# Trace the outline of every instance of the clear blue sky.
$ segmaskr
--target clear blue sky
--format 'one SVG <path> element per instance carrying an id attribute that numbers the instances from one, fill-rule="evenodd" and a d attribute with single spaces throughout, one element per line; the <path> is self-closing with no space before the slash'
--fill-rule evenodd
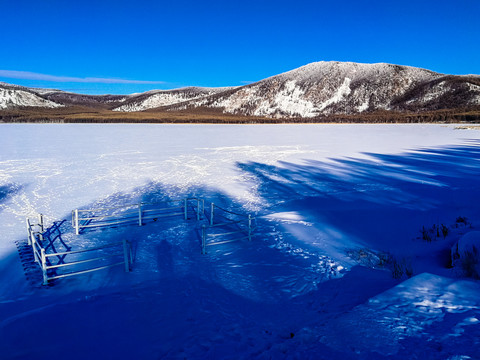
<path id="1" fill-rule="evenodd" d="M 182 0 L 160 1 L 130 1 L 0 0 L 0 81 L 35 87 L 51 87 L 83 93 L 128 93 L 185 86 L 235 86 L 255 81 L 317 61 L 385 62 L 420 67 L 443 73 L 458 74 L 480 74 L 480 0 L 352 1 L 281 1 L 242 0 L 238 1 L 190 1 Z"/>

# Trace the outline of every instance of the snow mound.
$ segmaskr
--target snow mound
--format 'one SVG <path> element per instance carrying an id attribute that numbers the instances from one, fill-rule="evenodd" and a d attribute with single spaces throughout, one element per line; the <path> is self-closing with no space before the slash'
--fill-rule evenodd
<path id="1" fill-rule="evenodd" d="M 480 343 L 480 285 L 469 281 L 452 279 L 427 273 L 422 273 L 370 299 L 367 303 L 360 305 L 337 319 L 326 324 L 321 341 L 339 350 L 344 349 L 348 338 L 348 346 L 358 354 L 374 352 L 387 356 L 397 355 L 400 359 L 403 353 L 408 358 L 408 349 L 412 350 L 412 344 L 417 342 L 434 344 L 441 338 L 443 348 L 439 350 L 436 358 L 445 358 L 450 352 L 465 356 L 473 356 Z M 463 348 L 458 346 L 469 344 Z"/>
<path id="2" fill-rule="evenodd" d="M 456 254 L 460 255 L 466 252 L 480 252 L 480 231 L 473 231 L 469 232 L 459 239 L 457 243 L 452 249 L 452 255 Z"/>
<path id="3" fill-rule="evenodd" d="M 480 231 L 471 231 L 460 238 L 456 244 L 452 247 L 451 251 L 452 261 L 452 265 L 460 267 L 465 273 L 465 275 L 470 276 L 477 278 L 480 277 Z"/>

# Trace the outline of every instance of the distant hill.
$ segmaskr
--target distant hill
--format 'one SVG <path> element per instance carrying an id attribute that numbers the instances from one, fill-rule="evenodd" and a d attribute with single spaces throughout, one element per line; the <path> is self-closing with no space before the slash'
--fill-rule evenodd
<path id="1" fill-rule="evenodd" d="M 45 90 L 43 88 L 36 91 L 32 89 L 15 85 L 7 84 L 0 81 L 0 109 L 8 109 L 20 107 L 33 107 L 54 108 L 64 106 L 61 104 L 47 99 L 41 95 Z"/>
<path id="2" fill-rule="evenodd" d="M 179 106 L 172 106 L 171 109 L 191 108 L 200 107 L 219 108 L 228 113 L 258 116 L 285 118 L 291 117 L 312 118 L 323 115 L 340 114 L 356 114 L 379 111 L 409 111 L 418 112 L 445 109 L 468 108 L 480 106 L 480 77 L 443 75 L 419 68 L 386 64 L 367 64 L 332 62 L 318 62 L 245 86 L 216 94 L 205 98 L 192 100 Z"/>
<path id="3" fill-rule="evenodd" d="M 365 64 L 346 62 L 318 62 L 244 86 L 223 88 L 208 88 L 192 87 L 170 90 L 157 90 L 131 95 L 84 95 L 48 89 L 36 89 L 0 83 L 0 110 L 25 110 L 35 107 L 40 114 L 40 108 L 87 108 L 111 112 L 107 118 L 155 118 L 154 113 L 179 113 L 200 114 L 211 113 L 217 116 L 241 116 L 271 119 L 291 119 L 310 121 L 327 118 L 336 119 L 341 116 L 367 118 L 377 114 L 387 117 L 389 113 L 399 116 L 416 114 L 420 116 L 442 112 L 479 114 L 480 108 L 480 77 L 475 75 L 458 76 L 441 74 L 419 68 L 381 63 L 375 64 Z M 132 115 L 139 112 L 148 112 L 148 114 Z M 133 113 L 127 116 L 118 113 Z"/>

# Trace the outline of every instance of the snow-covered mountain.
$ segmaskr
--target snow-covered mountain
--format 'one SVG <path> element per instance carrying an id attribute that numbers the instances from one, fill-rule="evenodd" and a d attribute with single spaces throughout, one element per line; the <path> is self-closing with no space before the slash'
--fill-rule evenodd
<path id="1" fill-rule="evenodd" d="M 416 112 L 450 109 L 478 109 L 480 105 L 480 77 L 473 75 L 458 76 L 442 74 L 419 68 L 381 63 L 375 64 L 364 64 L 348 62 L 315 62 L 285 73 L 268 78 L 255 83 L 239 87 L 215 88 L 190 87 L 171 90 L 155 90 L 139 94 L 125 95 L 83 95 L 63 92 L 55 90 L 26 88 L 0 83 L 0 108 L 27 107 L 55 107 L 76 105 L 114 110 L 120 112 L 135 112 L 156 109 L 160 111 L 173 111 L 186 110 L 195 112 L 199 109 L 210 109 L 230 114 L 278 118 L 311 118 L 335 114 L 358 114 L 379 111 Z"/>
<path id="2" fill-rule="evenodd" d="M 49 108 L 62 107 L 63 105 L 53 101 L 48 100 L 40 94 L 47 89 L 39 89 L 39 92 L 33 91 L 32 89 L 0 82 L 0 109 L 4 109 L 18 107 L 42 107 Z"/>
<path id="3" fill-rule="evenodd" d="M 185 102 L 185 101 L 201 99 L 210 95 L 221 93 L 232 88 L 212 88 L 190 87 L 172 90 L 157 90 L 151 91 L 135 96 L 131 96 L 129 100 L 119 107 L 112 109 L 115 111 L 124 111 L 128 112 L 135 111 L 141 111 Z"/>
<path id="4" fill-rule="evenodd" d="M 380 63 L 376 64 L 364 64 L 343 62 L 317 62 L 237 89 L 187 103 L 178 108 L 199 107 L 220 108 L 227 113 L 255 116 L 280 117 L 313 117 L 331 114 L 352 114 L 378 110 L 413 111 L 436 110 L 446 108 L 456 108 L 480 105 L 480 78 L 471 76 L 455 76 L 445 75 L 418 68 Z"/>
<path id="5" fill-rule="evenodd" d="M 231 89 L 235 87 L 213 88 L 189 87 L 170 90 L 154 90 L 143 93 L 139 93 L 128 95 L 91 95 L 79 94 L 52 89 L 29 88 L 11 84 L 0 82 L 0 109 L 8 109 L 22 107 L 42 107 L 46 108 L 70 106 L 81 106 L 110 109 L 115 111 L 126 112 L 142 111 L 165 106 L 169 106 L 191 100 L 199 99 Z"/>

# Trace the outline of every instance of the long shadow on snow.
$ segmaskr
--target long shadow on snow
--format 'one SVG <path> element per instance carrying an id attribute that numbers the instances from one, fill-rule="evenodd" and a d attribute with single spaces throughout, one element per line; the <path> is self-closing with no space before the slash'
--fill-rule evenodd
<path id="1" fill-rule="evenodd" d="M 58 280 L 52 289 L 82 289 L 85 283 L 97 288 L 112 288 L 127 283 L 139 283 L 174 276 L 180 277 L 192 274 L 210 282 L 216 283 L 237 294 L 259 301 L 274 302 L 283 301 L 314 288 L 317 274 L 310 266 L 315 263 L 315 259 L 307 260 L 301 257 L 290 258 L 289 254 L 270 247 L 275 241 L 274 236 L 263 229 L 261 235 L 254 235 L 254 242 L 243 241 L 209 248 L 207 255 L 201 255 L 201 226 L 207 223 L 208 207 L 200 222 L 195 220 L 195 213 L 190 209 L 189 220 L 185 221 L 182 216 L 167 217 L 138 226 L 135 222 L 126 225 L 84 230 L 79 236 L 75 235 L 69 219 L 53 223 L 46 231 L 47 252 L 84 250 L 127 239 L 133 244 L 134 261 L 132 274 L 125 275 L 120 267 Z M 135 189 L 132 193 L 118 193 L 97 202 L 79 207 L 83 209 L 125 205 L 141 202 L 154 202 L 170 200 L 171 189 L 161 184 L 151 183 L 139 189 Z M 190 194 L 203 196 L 208 202 L 212 201 L 223 208 L 246 213 L 241 204 L 227 195 L 213 189 L 199 187 L 191 190 Z M 49 258 L 55 265 L 89 258 L 83 254 L 67 255 Z M 81 268 L 62 267 L 57 275 L 75 270 L 84 270 L 82 263 Z M 116 249 L 104 250 L 104 254 L 113 253 Z M 179 197 L 189 195 L 180 193 Z"/>
<path id="2" fill-rule="evenodd" d="M 480 216 L 480 188 L 477 183 L 480 173 L 480 142 L 472 141 L 465 146 L 424 149 L 399 155 L 367 154 L 368 159 L 339 158 L 327 162 L 307 160 L 302 164 L 283 162 L 278 166 L 250 162 L 238 164 L 239 169 L 253 176 L 258 185 L 258 193 L 262 200 L 270 205 L 264 212 L 296 211 L 306 219 L 312 219 L 319 227 L 339 236 L 344 240 L 353 239 L 356 244 L 371 248 L 401 253 L 406 251 L 405 247 L 411 239 L 417 237 L 422 226 L 428 227 L 434 224 L 451 224 L 459 216 L 466 216 L 472 220 Z"/>
<path id="3" fill-rule="evenodd" d="M 269 221 L 259 218 L 259 231 L 255 234 L 251 243 L 245 241 L 209 248 L 207 255 L 200 255 L 200 226 L 206 222 L 206 213 L 200 222 L 174 217 L 140 227 L 132 226 L 107 229 L 91 233 L 88 238 L 91 243 L 126 237 L 134 242 L 137 254 L 132 274 L 125 277 L 119 272 L 103 278 L 110 282 L 116 277 L 120 277 L 121 281 L 132 285 L 165 279 L 180 279 L 191 277 L 223 289 L 235 296 L 239 296 L 259 304 L 277 304 L 289 309 L 287 318 L 278 318 L 277 327 L 290 316 L 291 320 L 285 323 L 295 332 L 307 323 L 313 323 L 347 310 L 395 284 L 389 273 L 357 267 L 352 268 L 343 278 L 325 282 L 329 277 L 318 269 L 319 258 L 314 255 L 306 256 L 285 251 L 277 246 L 277 235 Z M 195 194 L 203 194 L 207 200 L 214 200 L 219 206 L 238 212 L 243 205 L 215 189 L 198 188 L 191 191 Z M 148 184 L 142 191 L 135 191 L 141 198 L 128 200 L 152 202 L 168 199 L 165 195 L 168 191 L 162 184 Z M 115 198 L 127 199 L 129 196 L 115 196 L 107 201 L 108 205 L 120 205 Z M 368 280 L 372 272 L 376 274 L 373 281 Z M 365 291 L 367 285 L 370 289 Z"/>
<path id="4" fill-rule="evenodd" d="M 125 227 L 103 228 L 96 231 L 89 231 L 82 234 L 82 244 L 92 246 L 125 238 L 133 243 L 135 258 L 132 275 L 126 276 L 134 281 L 145 281 L 174 276 L 187 276 L 193 274 L 206 281 L 217 283 L 236 294 L 263 302 L 271 302 L 285 301 L 294 296 L 315 288 L 316 278 L 320 276 L 312 267 L 316 262 L 315 258 L 294 257 L 273 247 L 276 237 L 265 230 L 265 224 L 260 224 L 261 229 L 252 242 L 242 241 L 208 248 L 207 255 L 201 255 L 201 226 L 208 223 L 208 208 L 200 221 L 195 220 L 195 213 L 189 210 L 189 220 L 185 221 L 181 216 L 168 217 L 140 226 L 133 224 Z M 163 184 L 147 184 L 144 188 L 135 190 L 136 198 L 132 198 L 127 194 L 115 195 L 94 206 L 114 206 L 138 202 L 154 202 L 171 199 L 166 195 L 170 192 Z M 201 194 L 208 202 L 212 201 L 223 208 L 246 213 L 241 204 L 218 190 L 199 187 L 191 190 L 194 195 Z M 106 277 L 109 282 L 113 279 Z"/>
<path id="5" fill-rule="evenodd" d="M 9 183 L 11 184 L 7 184 L 0 186 L 0 212 L 2 209 L 2 203 L 6 202 L 11 197 L 20 191 L 23 187 L 23 186 L 13 183 Z"/>
<path id="6" fill-rule="evenodd" d="M 93 352 L 100 358 L 123 358 L 127 357 L 151 359 L 166 358 L 210 359 L 268 358 L 281 359 L 285 358 L 320 359 L 386 359 L 373 353 L 361 356 L 348 352 L 336 351 L 321 343 L 311 333 L 300 330 L 307 320 L 314 321 L 316 313 L 297 306 L 292 307 L 285 304 L 261 304 L 228 291 L 220 285 L 210 283 L 191 274 L 184 277 L 171 277 L 133 286 L 127 291 L 79 296 L 56 302 L 54 306 L 49 306 L 24 313 L 21 317 L 5 320 L 0 329 L 0 347 L 7 358 L 31 358 L 46 359 L 51 357 L 52 352 L 63 353 L 75 347 L 69 358 L 82 359 Z M 31 328 L 43 330 L 34 337 L 25 335 Z M 62 327 L 59 332 L 59 322 L 51 319 L 58 319 Z"/>
<path id="7" fill-rule="evenodd" d="M 318 223 L 319 228 L 328 228 L 356 239 L 358 244 L 377 249 L 392 251 L 401 249 L 422 224 L 427 225 L 437 221 L 446 222 L 459 215 L 473 217 L 478 214 L 478 205 L 473 200 L 480 199 L 476 179 L 480 172 L 477 164 L 480 157 L 477 141 L 464 146 L 429 149 L 398 155 L 368 154 L 369 159 L 334 159 L 328 162 L 308 161 L 303 164 L 283 163 L 279 166 L 254 163 L 237 164 L 240 169 L 254 176 L 258 184 L 258 194 L 271 205 L 263 212 L 295 211 Z M 151 272 L 145 279 L 173 273 L 186 274 L 193 271 L 236 292 L 254 294 L 257 290 L 259 299 L 269 292 L 274 293 L 273 301 L 315 290 L 317 283 L 326 279 L 316 279 L 316 271 L 304 272 L 304 268 L 314 265 L 317 260 L 309 256 L 292 258 L 289 254 L 274 248 L 278 233 L 267 220 L 259 219 L 259 232 L 251 244 L 229 244 L 214 249 L 205 257 L 199 256 L 200 242 L 199 225 L 172 219 L 143 227 L 133 226 L 91 232 L 82 237 L 66 236 L 68 246 L 84 248 L 126 238 L 134 243 L 136 251 L 135 270 Z M 166 186 L 151 183 L 131 194 L 116 194 L 100 202 L 87 206 L 128 204 L 141 201 L 154 201 L 169 198 L 164 194 L 173 193 Z M 237 209 L 242 205 L 213 189 L 199 188 L 189 189 L 189 194 L 200 195 L 212 200 L 224 207 Z M 105 278 L 107 283 L 120 275 L 113 275 Z M 395 241 L 383 242 L 386 237 L 395 238 Z M 301 243 L 302 248 L 308 248 L 309 244 Z M 121 273 L 115 269 L 108 273 Z M 317 244 L 312 253 L 319 249 Z M 85 277 L 96 277 L 92 274 Z"/>
<path id="8" fill-rule="evenodd" d="M 57 281 L 49 291 L 61 305 L 35 312 L 30 316 L 28 312 L 51 303 L 51 297 L 39 299 L 34 303 L 25 305 L 13 303 L 1 309 L 6 318 L 13 318 L 2 326 L 4 344 L 9 344 L 5 351 L 19 351 L 14 344 L 23 343 L 26 354 L 43 356 L 42 350 L 35 354 L 34 344 L 26 344 L 21 326 L 24 321 L 40 322 L 50 335 L 55 329 L 48 329 L 41 319 L 56 315 L 63 319 L 63 325 L 81 333 L 90 334 L 92 339 L 104 338 L 96 335 L 104 322 L 111 328 L 125 328 L 133 330 L 130 349 L 144 343 L 148 355 L 165 356 L 177 354 L 187 342 L 193 349 L 187 348 L 187 354 L 194 357 L 203 356 L 228 357 L 233 346 L 243 344 L 241 352 L 253 356 L 268 353 L 275 357 L 281 357 L 294 349 L 297 354 L 302 353 L 304 358 L 317 358 L 320 350 L 328 358 L 348 358 L 348 355 L 340 355 L 313 340 L 307 352 L 301 349 L 306 340 L 295 336 L 304 325 L 322 318 L 319 302 L 305 309 L 305 298 L 290 302 L 292 293 L 287 290 L 298 283 L 312 281 L 304 276 L 309 273 L 308 261 L 302 258 L 291 259 L 290 255 L 269 246 L 275 241 L 265 233 L 250 243 L 246 242 L 223 245 L 205 255 L 200 255 L 199 223 L 171 217 L 163 221 L 144 225 L 100 229 L 75 236 L 68 221 L 55 224 L 48 231 L 56 235 L 51 237 L 52 243 L 59 239 L 73 250 L 100 245 L 126 237 L 136 244 L 136 260 L 131 274 L 124 274 L 120 268 Z M 140 198 L 133 198 L 126 194 L 116 194 L 100 203 L 85 206 L 129 204 L 136 201 L 153 201 L 167 199 L 165 188 L 157 184 L 148 184 L 143 191 L 136 191 Z M 225 195 L 211 189 L 196 189 L 195 193 L 203 193 L 222 207 L 237 210 L 242 206 Z M 105 314 L 90 321 L 84 314 L 95 311 L 100 301 Z M 222 339 L 218 345 L 208 337 L 218 329 Z M 112 336 L 106 340 L 116 343 L 123 343 L 118 332 L 111 332 Z M 57 333 L 57 340 L 67 347 L 71 334 L 66 339 Z M 199 335 L 207 345 L 195 350 L 194 342 L 198 343 Z M 77 302 L 83 298 L 76 310 L 71 312 L 71 301 Z M 24 313 L 23 321 L 15 321 L 14 313 Z M 67 288 L 76 289 L 75 293 L 61 293 Z M 146 319 L 142 309 L 149 309 Z M 118 313 L 126 315 L 118 320 Z M 308 301 L 315 302 L 312 295 Z M 84 287 L 88 291 L 82 295 Z"/>
<path id="9" fill-rule="evenodd" d="M 268 202 L 273 203 L 267 211 L 294 211 L 321 222 L 321 226 L 355 239 L 364 246 L 396 252 L 403 249 L 407 240 L 414 236 L 422 225 L 451 221 L 458 215 L 477 216 L 479 207 L 474 201 L 480 198 L 476 180 L 480 172 L 478 165 L 480 154 L 477 141 L 462 147 L 429 149 L 398 155 L 367 154 L 370 159 L 334 159 L 330 162 L 308 161 L 303 164 L 283 163 L 279 166 L 254 163 L 237 164 L 240 169 L 254 176 L 259 185 L 258 194 Z M 181 234 L 193 232 L 176 220 L 168 219 L 153 227 L 151 237 L 157 245 L 158 263 L 174 264 L 167 253 L 175 253 L 168 238 L 179 239 Z M 136 239 L 142 238 L 144 230 L 132 226 L 113 230 L 98 232 L 99 236 L 92 235 L 82 241 L 82 245 L 97 245 L 106 239 L 126 237 L 138 247 Z M 165 199 L 166 190 L 162 185 L 149 184 L 140 192 L 141 198 L 136 200 L 149 202 Z M 192 193 L 205 194 L 227 208 L 235 203 L 225 194 L 220 194 L 213 189 L 197 188 Z M 240 255 L 237 250 L 235 260 L 225 263 L 237 268 L 246 267 L 251 270 L 254 266 L 252 251 Z M 134 199 L 127 194 L 117 194 L 97 205 L 118 205 L 123 202 L 131 203 Z M 196 227 L 194 240 L 177 242 L 176 247 L 197 251 L 200 240 Z M 222 247 L 221 251 L 213 251 L 217 261 L 231 254 L 230 249 L 239 249 L 234 245 Z M 296 286 L 297 279 L 287 276 L 275 278 L 276 268 L 270 277 L 277 281 Z M 231 270 L 227 267 L 217 269 L 217 274 L 222 278 L 233 276 Z M 249 284 L 242 275 L 239 279 L 232 278 L 225 282 L 234 284 L 238 281 L 248 288 Z M 177 267 L 188 267 L 189 261 L 176 261 Z M 386 236 L 397 240 L 385 242 Z M 263 232 L 263 240 L 271 235 Z M 233 286 L 238 290 L 239 284 Z M 269 228 L 263 223 L 264 229 Z"/>
<path id="10" fill-rule="evenodd" d="M 342 278 L 324 282 L 317 291 L 297 291 L 298 297 L 282 296 L 282 290 L 288 290 L 306 274 L 305 267 L 309 260 L 299 256 L 292 261 L 291 255 L 271 246 L 275 243 L 275 232 L 269 233 L 269 221 L 260 220 L 260 232 L 251 243 L 241 243 L 225 245 L 209 252 L 205 257 L 201 255 L 197 224 L 174 218 L 152 224 L 100 230 L 77 237 L 64 233 L 62 238 L 70 246 L 87 247 L 126 237 L 136 243 L 136 258 L 132 274 L 125 275 L 120 269 L 64 280 L 63 287 L 74 287 L 79 284 L 88 283 L 88 291 L 98 295 L 99 289 L 91 285 L 113 284 L 123 299 L 125 292 L 145 298 L 145 307 L 156 307 L 163 299 L 148 298 L 151 288 L 145 293 L 140 288 L 150 280 L 161 288 L 159 294 L 172 287 L 178 290 L 178 296 L 197 297 L 207 301 L 199 309 L 208 310 L 206 319 L 211 319 L 218 303 L 225 301 L 221 318 L 226 319 L 225 324 L 241 324 L 236 329 L 225 328 L 225 332 L 241 330 L 246 327 L 252 330 L 269 330 L 262 325 L 242 325 L 242 321 L 270 322 L 274 328 L 285 322 L 283 336 L 288 338 L 289 334 L 325 318 L 343 312 L 392 285 L 391 279 L 384 276 L 381 284 L 365 284 L 372 271 L 356 266 Z M 264 212 L 296 211 L 309 219 L 321 220 L 322 224 L 356 238 L 367 246 L 380 248 L 385 245 L 382 241 L 386 236 L 395 236 L 400 241 L 408 234 L 416 233 L 418 225 L 427 221 L 449 221 L 445 217 L 462 215 L 472 217 L 478 215 L 479 192 L 476 180 L 480 174 L 478 163 L 480 157 L 479 142 L 460 147 L 425 150 L 399 155 L 368 154 L 370 159 L 336 159 L 330 162 L 307 161 L 302 165 L 287 163 L 276 166 L 254 163 L 238 164 L 241 170 L 254 176 L 258 184 L 258 195 L 271 205 Z M 161 184 L 147 184 L 134 198 L 128 194 L 118 194 L 104 201 L 104 205 L 117 205 L 165 198 L 166 190 Z M 256 312 L 257 318 L 244 318 L 253 304 L 272 304 L 271 300 L 295 306 L 274 309 L 287 312 L 277 319 L 271 314 Z M 224 208 L 241 206 L 228 196 L 215 190 L 198 187 L 190 192 L 214 200 Z M 314 341 L 307 346 L 304 339 L 292 342 L 297 352 L 307 348 L 306 358 L 326 348 Z M 369 292 L 361 289 L 356 300 L 347 299 L 342 303 L 337 302 L 356 293 L 356 289 L 372 286 Z M 104 316 L 107 323 L 116 317 L 118 306 L 113 306 L 112 314 Z M 151 345 L 156 342 L 147 337 L 131 342 Z M 159 354 L 169 356 L 169 349 L 157 349 Z M 228 349 L 238 338 L 234 335 L 232 341 L 225 342 Z M 135 323 L 144 323 L 148 320 L 134 317 Z M 8 305 L 1 310 L 12 315 Z M 267 293 L 273 291 L 274 296 L 267 299 Z M 231 303 L 233 311 L 225 310 Z M 333 358 L 346 357 L 331 354 Z M 190 322 L 189 317 L 185 317 L 184 322 Z M 265 352 L 262 346 L 256 350 Z M 210 342 L 206 348 L 215 346 Z"/>

